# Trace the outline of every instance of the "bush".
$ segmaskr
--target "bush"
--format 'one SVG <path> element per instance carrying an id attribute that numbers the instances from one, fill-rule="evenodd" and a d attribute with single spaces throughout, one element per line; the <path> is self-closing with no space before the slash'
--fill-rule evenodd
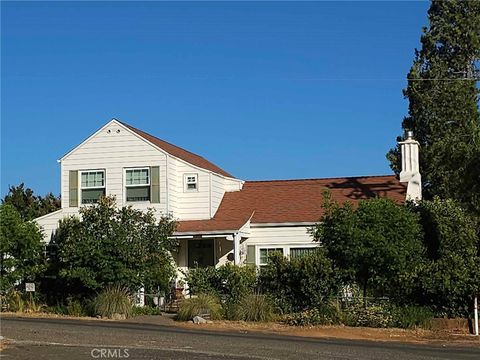
<path id="1" fill-rule="evenodd" d="M 269 321 L 273 320 L 275 316 L 274 311 L 274 307 L 272 302 L 266 295 L 252 294 L 248 294 L 241 299 L 234 307 L 234 317 L 236 320 L 253 321 L 262 322 Z"/>
<path id="2" fill-rule="evenodd" d="M 430 328 L 433 317 L 433 313 L 430 309 L 426 307 L 412 306 L 407 306 L 403 307 L 398 307 L 393 310 L 393 324 L 395 327 L 406 328 L 410 329 L 411 328 L 421 327 L 422 328 Z"/>
<path id="3" fill-rule="evenodd" d="M 377 305 L 366 307 L 356 306 L 351 308 L 344 311 L 342 317 L 343 317 L 342 322 L 348 326 L 363 327 L 384 328 L 389 327 L 393 325 L 393 317 L 391 312 L 389 308 L 385 306 Z"/>
<path id="4" fill-rule="evenodd" d="M 33 293 L 29 293 L 26 297 L 25 304 L 25 311 L 27 312 L 36 313 L 41 312 L 47 307 L 42 303 L 41 303 L 37 296 L 32 294 Z"/>
<path id="5" fill-rule="evenodd" d="M 77 300 L 72 298 L 68 298 L 67 300 L 66 313 L 67 315 L 80 317 L 85 315 L 85 312 L 83 307 L 81 303 Z"/>
<path id="6" fill-rule="evenodd" d="M 326 300 L 336 293 L 339 283 L 333 270 L 331 261 L 326 257 L 323 248 L 318 248 L 313 253 L 297 258 L 290 260 L 280 254 L 274 254 L 270 256 L 268 264 L 260 270 L 260 284 L 262 291 L 272 296 L 275 300 L 277 307 L 284 313 L 298 312 L 324 304 Z"/>
<path id="7" fill-rule="evenodd" d="M 25 308 L 25 303 L 20 292 L 16 290 L 11 290 L 13 291 L 9 291 L 6 295 L 6 305 L 7 311 L 18 312 L 24 312 Z"/>
<path id="8" fill-rule="evenodd" d="M 222 318 L 222 308 L 220 303 L 217 297 L 212 295 L 206 294 L 201 294 L 196 297 L 189 298 L 183 301 L 180 306 L 177 315 L 177 319 L 182 321 L 186 321 L 191 320 L 196 316 L 203 316 L 207 315 L 213 320 Z"/>
<path id="9" fill-rule="evenodd" d="M 186 280 L 191 294 L 211 294 L 216 296 L 228 304 L 236 303 L 246 295 L 255 289 L 257 280 L 256 268 L 253 266 L 238 266 L 230 264 L 226 264 L 217 268 L 213 267 L 190 269 L 186 276 Z"/>
<path id="10" fill-rule="evenodd" d="M 134 306 L 132 309 L 132 317 L 144 315 L 162 315 L 162 311 L 158 308 L 149 306 L 140 307 L 138 306 Z"/>
<path id="11" fill-rule="evenodd" d="M 129 317 L 132 312 L 132 304 L 131 300 L 130 295 L 126 289 L 119 286 L 108 286 L 105 290 L 98 294 L 93 304 L 94 310 L 95 315 L 99 315 L 105 317 L 112 318 L 116 314 L 124 315 L 125 317 Z"/>
<path id="12" fill-rule="evenodd" d="M 341 314 L 337 307 L 330 305 L 325 305 L 319 307 L 287 315 L 283 318 L 283 322 L 289 325 L 300 326 L 330 325 L 339 324 L 341 321 Z"/>

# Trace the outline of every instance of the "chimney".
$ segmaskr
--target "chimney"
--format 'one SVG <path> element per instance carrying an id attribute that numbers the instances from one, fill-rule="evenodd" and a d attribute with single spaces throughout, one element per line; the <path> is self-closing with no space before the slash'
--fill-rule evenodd
<path id="1" fill-rule="evenodd" d="M 419 144 L 413 137 L 413 131 L 407 131 L 405 140 L 400 142 L 402 161 L 402 169 L 400 173 L 400 182 L 407 182 L 407 189 L 406 200 L 410 200 L 417 201 L 422 199 L 421 177 L 419 169 Z"/>

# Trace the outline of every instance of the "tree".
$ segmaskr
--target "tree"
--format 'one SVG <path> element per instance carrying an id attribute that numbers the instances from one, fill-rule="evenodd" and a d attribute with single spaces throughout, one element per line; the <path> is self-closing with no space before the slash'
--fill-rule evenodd
<path id="1" fill-rule="evenodd" d="M 407 207 L 395 204 L 392 200 L 378 198 L 359 202 L 358 208 L 354 208 L 352 204 L 346 203 L 342 206 L 331 201 L 327 195 L 324 206 L 326 212 L 321 220 L 313 229 L 312 233 L 315 239 L 325 248 L 327 256 L 333 261 L 333 267 L 341 276 L 346 284 L 356 283 L 363 288 L 364 296 L 371 294 L 377 296 L 395 296 L 396 302 L 408 298 L 408 293 L 414 286 L 417 272 L 421 265 L 424 252 L 424 248 L 422 244 L 422 231 L 419 221 L 419 216 Z"/>
<path id="2" fill-rule="evenodd" d="M 109 197 L 100 199 L 98 204 L 80 209 L 81 219 L 74 217 L 67 218 L 61 221 L 52 245 L 56 246 L 57 252 L 53 265 L 58 271 L 59 276 L 63 279 L 71 292 L 78 295 L 89 295 L 109 285 L 122 285 L 135 292 L 142 286 L 149 290 L 155 290 L 159 287 L 166 289 L 175 271 L 171 252 L 176 250 L 176 240 L 171 238 L 176 223 L 168 217 L 162 217 L 158 221 L 152 210 L 144 212 L 130 207 L 116 208 L 114 199 Z"/>
<path id="3" fill-rule="evenodd" d="M 432 201 L 422 201 L 415 209 L 421 216 L 421 222 L 425 233 L 424 241 L 427 251 L 428 261 L 420 279 L 422 290 L 421 297 L 417 300 L 422 304 L 430 306 L 440 315 L 453 317 L 469 315 L 475 294 L 480 294 L 480 245 L 476 233 L 478 219 L 468 214 L 459 204 L 452 200 L 442 200 L 436 198 Z"/>
<path id="4" fill-rule="evenodd" d="M 34 195 L 33 190 L 25 187 L 24 183 L 17 186 L 11 186 L 8 193 L 2 201 L 3 204 L 10 204 L 16 209 L 24 220 L 31 220 L 57 210 L 60 209 L 61 205 L 60 198 L 55 196 L 51 192 L 44 197 Z"/>
<path id="5" fill-rule="evenodd" d="M 440 0 L 433 1 L 429 10 L 429 27 L 423 29 L 421 50 L 416 50 L 414 63 L 408 75 L 408 85 L 404 92 L 405 97 L 409 100 L 409 115 L 403 120 L 402 127 L 406 130 L 413 130 L 421 146 L 420 163 L 425 198 L 430 199 L 434 196 L 456 199 L 465 205 L 470 210 L 480 215 L 480 116 L 478 107 L 479 91 L 477 86 L 478 72 L 477 66 L 480 59 L 480 1 Z M 386 154 L 393 170 L 397 173 L 401 170 L 401 160 L 400 151 L 398 147 Z"/>
<path id="6" fill-rule="evenodd" d="M 44 269 L 42 236 L 41 232 L 35 223 L 24 221 L 14 207 L 9 204 L 2 204 L 0 207 L 0 261 L 1 283 L 0 288 L 2 292 L 7 291 L 12 288 L 17 284 L 26 281 L 33 281 Z"/>

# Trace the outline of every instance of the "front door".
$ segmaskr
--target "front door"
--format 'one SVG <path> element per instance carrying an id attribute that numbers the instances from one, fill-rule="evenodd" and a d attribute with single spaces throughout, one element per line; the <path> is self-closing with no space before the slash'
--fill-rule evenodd
<path id="1" fill-rule="evenodd" d="M 215 265 L 214 260 L 214 239 L 204 239 L 200 240 L 188 240 L 188 268 L 195 268 L 199 267 L 201 268 Z"/>

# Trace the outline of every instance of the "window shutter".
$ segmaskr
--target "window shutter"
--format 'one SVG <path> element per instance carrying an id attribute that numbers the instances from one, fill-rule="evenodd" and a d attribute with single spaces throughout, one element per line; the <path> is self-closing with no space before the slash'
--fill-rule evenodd
<path id="1" fill-rule="evenodd" d="M 246 263 L 249 264 L 255 264 L 255 246 L 253 245 L 248 245 L 247 248 L 247 254 Z"/>
<path id="2" fill-rule="evenodd" d="M 69 171 L 69 207 L 78 207 L 78 171 Z"/>
<path id="3" fill-rule="evenodd" d="M 151 203 L 160 203 L 160 170 L 159 166 L 153 166 L 155 167 L 151 167 Z"/>

